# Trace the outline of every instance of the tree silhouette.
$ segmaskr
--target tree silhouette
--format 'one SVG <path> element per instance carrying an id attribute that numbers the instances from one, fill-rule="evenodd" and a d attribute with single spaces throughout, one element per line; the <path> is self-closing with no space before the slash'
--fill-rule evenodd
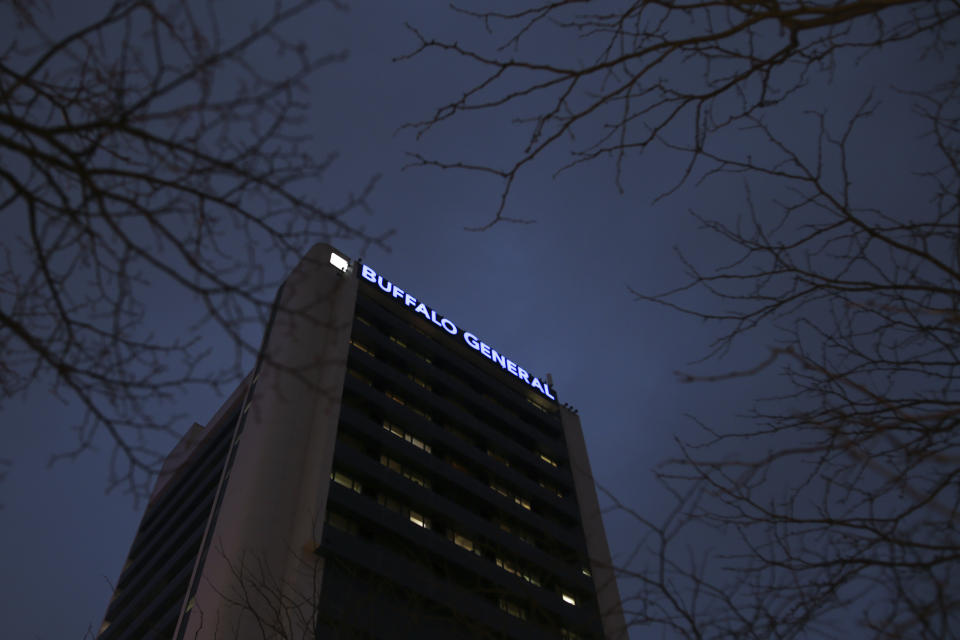
<path id="1" fill-rule="evenodd" d="M 610 499 L 637 523 L 637 545 L 620 574 L 633 625 L 651 626 L 673 637 L 709 638 L 838 637 L 851 633 L 878 638 L 953 638 L 960 627 L 960 513 L 960 395 L 957 388 L 960 335 L 960 201 L 960 71 L 955 64 L 960 8 L 951 2 L 812 2 L 808 0 L 757 2 L 609 2 L 600 7 L 562 0 L 505 12 L 456 10 L 480 20 L 496 43 L 435 39 L 411 27 L 418 43 L 406 60 L 439 50 L 481 74 L 455 98 L 412 127 L 420 137 L 479 112 L 505 112 L 524 132 L 523 142 L 500 157 L 502 164 L 413 154 L 414 165 L 485 171 L 502 180 L 500 205 L 483 228 L 509 220 L 510 187 L 532 164 L 555 162 L 560 173 L 590 162 L 610 161 L 616 186 L 624 189 L 631 154 L 674 153 L 685 159 L 676 180 L 661 197 L 688 183 L 743 185 L 743 198 L 694 216 L 724 246 L 725 263 L 679 253 L 688 281 L 667 292 L 632 291 L 638 300 L 672 308 L 714 324 L 719 336 L 706 360 L 767 341 L 769 355 L 742 370 L 681 374 L 691 383 L 780 374 L 782 393 L 756 403 L 749 419 L 733 425 L 702 424 L 704 439 L 681 445 L 681 454 L 658 469 L 659 478 L 676 498 L 676 508 L 661 520 Z M 912 58 L 920 88 L 868 88 L 851 109 L 831 102 L 824 88 L 854 81 L 859 66 L 888 53 Z M 882 110 L 893 103 L 909 105 L 896 113 L 896 127 L 916 133 L 915 152 L 899 166 L 897 198 L 878 196 L 871 174 L 885 156 L 902 150 L 864 145 Z M 538 38 L 553 38 L 552 56 L 541 55 Z"/>
<path id="2" fill-rule="evenodd" d="M 109 484 L 143 496 L 165 450 L 150 433 L 171 431 L 177 417 L 161 406 L 191 388 L 231 386 L 241 373 L 240 357 L 258 350 L 248 339 L 247 326 L 263 327 L 281 274 L 315 242 L 346 238 L 374 244 L 383 240 L 367 233 L 351 213 L 364 209 L 374 179 L 348 195 L 317 196 L 319 182 L 336 155 L 317 156 L 302 125 L 309 104 L 306 83 L 316 71 L 345 59 L 346 52 L 316 54 L 286 34 L 290 22 L 307 19 L 321 3 L 317 0 L 272 3 L 251 26 L 239 29 L 216 3 L 117 1 L 105 5 L 99 19 L 66 28 L 53 7 L 25 0 L 6 5 L 3 20 L 17 24 L 13 39 L 4 44 L 0 58 L 0 210 L 4 215 L 0 288 L 0 402 L 19 396 L 36 387 L 67 401 L 77 414 L 76 445 L 58 455 L 74 456 L 102 439 L 113 446 Z M 149 320 L 178 305 L 198 306 L 198 323 L 175 331 Z M 207 365 L 208 336 L 219 331 L 235 345 L 235 364 Z"/>

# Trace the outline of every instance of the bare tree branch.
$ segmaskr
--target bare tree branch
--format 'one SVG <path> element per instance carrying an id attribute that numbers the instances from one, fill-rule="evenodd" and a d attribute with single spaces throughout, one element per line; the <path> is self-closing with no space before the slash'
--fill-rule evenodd
<path id="1" fill-rule="evenodd" d="M 39 385 L 77 409 L 76 446 L 58 456 L 74 456 L 102 441 L 115 447 L 109 485 L 143 496 L 164 451 L 152 434 L 171 432 L 179 417 L 162 408 L 192 388 L 230 386 L 241 372 L 240 359 L 256 350 L 246 328 L 263 326 L 278 283 L 272 263 L 285 270 L 313 243 L 346 238 L 380 244 L 385 237 L 367 232 L 354 214 L 364 210 L 375 179 L 336 199 L 319 198 L 317 186 L 336 155 L 316 157 L 304 128 L 307 81 L 326 66 L 345 60 L 346 51 L 313 55 L 305 44 L 287 39 L 284 26 L 325 4 L 340 9 L 338 2 L 278 2 L 247 30 L 228 29 L 214 3 L 116 1 L 96 20 L 66 33 L 47 32 L 52 10 L 33 2 L 16 2 L 5 12 L 18 20 L 17 36 L 0 53 L 0 210 L 6 220 L 0 268 L 0 402 Z M 201 321 L 178 331 L 150 330 L 147 321 L 171 306 L 198 305 L 206 314 Z M 224 333 L 235 345 L 235 363 L 213 367 L 205 361 L 212 332 Z"/>

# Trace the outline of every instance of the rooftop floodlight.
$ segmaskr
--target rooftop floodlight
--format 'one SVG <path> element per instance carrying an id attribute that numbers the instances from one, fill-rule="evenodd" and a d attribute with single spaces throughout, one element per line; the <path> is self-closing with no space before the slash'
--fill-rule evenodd
<path id="1" fill-rule="evenodd" d="M 349 261 L 342 256 L 334 252 L 332 252 L 330 256 L 330 264 L 343 272 L 346 272 L 349 266 Z"/>

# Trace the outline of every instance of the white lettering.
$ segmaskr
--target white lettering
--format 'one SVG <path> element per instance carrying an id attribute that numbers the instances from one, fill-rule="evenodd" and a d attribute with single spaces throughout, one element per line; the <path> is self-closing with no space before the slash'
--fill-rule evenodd
<path id="1" fill-rule="evenodd" d="M 427 320 L 430 320 L 430 314 L 428 309 L 426 305 L 421 302 L 416 306 L 415 312 L 422 314 Z"/>
<path id="2" fill-rule="evenodd" d="M 442 318 L 441 323 L 442 327 L 449 333 L 452 335 L 457 335 L 458 330 L 453 322 L 446 318 Z"/>
<path id="3" fill-rule="evenodd" d="M 469 332 L 464 332 L 463 336 L 466 343 L 472 348 L 476 350 L 480 350 L 480 343 L 477 337 L 473 334 Z"/>
<path id="4" fill-rule="evenodd" d="M 360 273 L 362 278 L 376 285 L 383 291 L 395 299 L 399 299 L 402 303 L 451 335 L 456 335 L 460 331 L 454 322 L 438 314 L 414 297 L 381 276 L 373 268 L 363 264 Z M 467 345 L 529 385 L 551 400 L 557 401 L 547 384 L 532 376 L 524 369 L 508 358 L 480 340 L 475 334 L 468 332 L 463 332 L 463 337 Z"/>

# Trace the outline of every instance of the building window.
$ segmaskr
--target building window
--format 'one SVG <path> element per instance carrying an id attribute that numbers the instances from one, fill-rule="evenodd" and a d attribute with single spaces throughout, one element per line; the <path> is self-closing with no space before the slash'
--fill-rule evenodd
<path id="1" fill-rule="evenodd" d="M 391 341 L 400 346 L 406 348 L 407 346 L 405 342 L 395 336 L 390 335 L 389 338 Z"/>
<path id="2" fill-rule="evenodd" d="M 513 500 L 517 504 L 527 510 L 531 510 L 531 503 L 527 499 L 515 494 L 504 487 L 492 481 L 489 484 L 490 488 L 503 496 Z"/>
<path id="3" fill-rule="evenodd" d="M 457 460 L 449 456 L 445 457 L 445 461 L 454 469 L 471 477 L 475 477 L 471 470 Z"/>
<path id="4" fill-rule="evenodd" d="M 505 571 L 522 579 L 538 587 L 542 586 L 542 582 L 537 575 L 524 569 L 518 564 L 499 556 L 496 559 L 497 566 Z"/>
<path id="5" fill-rule="evenodd" d="M 481 552 L 478 545 L 470 538 L 460 533 L 453 530 L 447 530 L 447 538 L 459 547 L 480 556 Z"/>
<path id="6" fill-rule="evenodd" d="M 402 515 L 405 515 L 406 509 L 402 503 L 390 497 L 383 494 L 378 494 L 378 503 L 389 510 Z"/>
<path id="7" fill-rule="evenodd" d="M 432 386 L 428 383 L 422 379 L 410 373 L 409 378 L 413 381 L 418 385 L 428 391 L 432 391 Z"/>
<path id="8" fill-rule="evenodd" d="M 590 577 L 593 575 L 592 574 L 589 568 L 585 567 L 583 567 L 581 571 L 584 576 Z"/>
<path id="9" fill-rule="evenodd" d="M 413 523 L 418 526 L 426 529 L 430 529 L 431 527 L 430 519 L 422 514 L 413 510 L 409 510 L 409 520 Z"/>
<path id="10" fill-rule="evenodd" d="M 408 519 L 412 523 L 427 530 L 432 528 L 430 518 L 423 514 L 406 506 L 406 505 L 395 499 L 380 493 L 377 497 L 378 504 Z"/>
<path id="11" fill-rule="evenodd" d="M 402 439 L 416 447 L 429 453 L 433 453 L 431 446 L 415 436 L 405 431 L 396 425 L 387 421 L 383 421 L 383 428 L 396 436 Z"/>
<path id="12" fill-rule="evenodd" d="M 565 628 L 561 628 L 561 634 L 560 636 L 562 640 L 581 640 L 581 636 Z"/>
<path id="13" fill-rule="evenodd" d="M 354 377 L 358 380 L 368 385 L 372 386 L 373 382 L 369 377 L 353 369 L 348 369 L 348 373 Z"/>
<path id="14" fill-rule="evenodd" d="M 347 475 L 339 471 L 333 471 L 331 474 L 331 479 L 338 484 L 354 491 L 358 493 L 362 493 L 362 484 L 358 481 L 351 478 Z"/>
<path id="15" fill-rule="evenodd" d="M 563 498 L 564 496 L 563 492 L 557 487 L 553 485 L 542 480 L 539 480 L 539 485 L 543 488 L 557 496 L 559 498 Z"/>
<path id="16" fill-rule="evenodd" d="M 400 462 L 385 455 L 380 455 L 380 463 L 389 469 L 401 475 L 414 483 L 426 488 L 430 488 L 430 482 L 427 478 L 411 469 L 407 466 L 401 464 Z"/>
<path id="17" fill-rule="evenodd" d="M 342 443 L 359 451 L 364 451 L 365 447 L 362 441 L 350 434 L 344 432 L 340 432 L 337 437 L 338 443 Z"/>
<path id="18" fill-rule="evenodd" d="M 575 606 L 576 604 L 576 600 L 574 596 L 568 592 L 561 591 L 561 596 L 563 601 L 568 604 Z"/>
<path id="19" fill-rule="evenodd" d="M 510 494 L 508 490 L 502 486 L 492 481 L 489 484 L 490 488 L 501 495 L 505 497 L 510 497 Z"/>
<path id="20" fill-rule="evenodd" d="M 327 516 L 327 522 L 332 526 L 340 530 L 353 535 L 357 534 L 357 526 L 355 522 L 339 513 L 335 512 L 329 512 Z"/>
<path id="21" fill-rule="evenodd" d="M 527 398 L 527 402 L 533 406 L 541 412 L 546 413 L 548 413 L 547 409 L 539 403 L 529 398 Z"/>
<path id="22" fill-rule="evenodd" d="M 356 340 L 351 338 L 349 343 L 359 350 L 371 356 L 375 357 L 375 354 L 371 348 Z"/>
<path id="23" fill-rule="evenodd" d="M 543 453 L 539 453 L 540 460 L 550 465 L 555 468 L 558 468 L 558 462 L 549 457 Z"/>
<path id="24" fill-rule="evenodd" d="M 534 546 L 537 546 L 533 539 L 530 535 L 520 528 L 512 525 L 508 522 L 498 518 L 493 521 L 500 529 L 515 536 L 525 542 Z"/>
<path id="25" fill-rule="evenodd" d="M 512 616 L 516 617 L 522 620 L 527 620 L 527 613 L 525 608 L 514 602 L 506 598 L 499 598 L 499 605 L 500 609 Z"/>
<path id="26" fill-rule="evenodd" d="M 405 401 L 400 396 L 395 393 L 391 391 L 385 392 L 387 397 L 401 405 L 406 405 Z"/>
<path id="27" fill-rule="evenodd" d="M 410 409 L 420 416 L 429 421 L 432 421 L 432 415 L 429 413 L 417 407 L 411 406 Z"/>

